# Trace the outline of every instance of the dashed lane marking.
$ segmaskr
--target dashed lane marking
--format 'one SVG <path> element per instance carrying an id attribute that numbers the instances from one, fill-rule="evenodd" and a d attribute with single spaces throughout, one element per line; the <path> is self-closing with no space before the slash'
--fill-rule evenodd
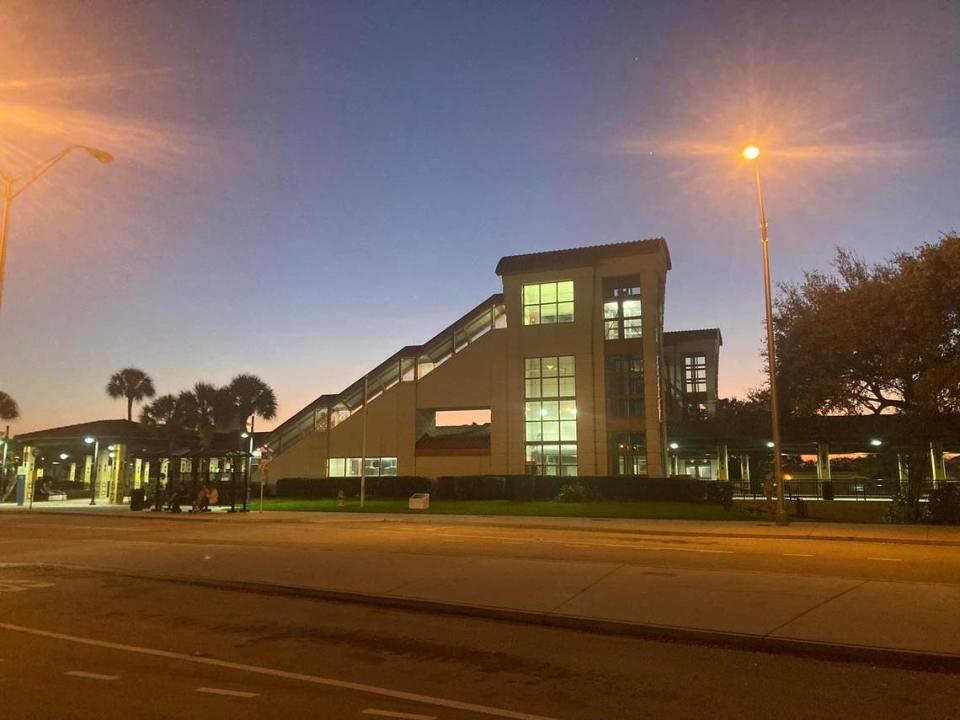
<path id="1" fill-rule="evenodd" d="M 216 688 L 200 687 L 195 690 L 196 692 L 215 695 L 235 697 L 246 698 L 258 697 L 258 693 Z"/>
<path id="2" fill-rule="evenodd" d="M 361 714 L 365 715 L 389 718 L 394 718 L 404 720 L 436 720 L 436 716 L 432 716 L 420 714 L 383 710 L 369 708 L 362 711 Z"/>
<path id="3" fill-rule="evenodd" d="M 867 560 L 877 561 L 894 562 L 900 562 L 903 560 L 899 558 L 877 557 L 866 557 Z"/>
<path id="4" fill-rule="evenodd" d="M 460 701 L 379 687 L 355 682 L 205 657 L 195 656 L 177 652 L 124 644 L 88 638 L 7 623 L 0 623 L 0 629 L 88 646 L 215 667 L 352 691 L 478 714 L 511 720 L 557 720 L 546 716 L 503 709 Z"/>
<path id="5" fill-rule="evenodd" d="M 106 681 L 113 681 L 119 679 L 119 676 L 93 673 L 82 671 L 68 671 L 63 674 L 69 676 L 87 679 Z"/>
<path id="6" fill-rule="evenodd" d="M 807 558 L 814 557 L 816 556 L 812 554 L 794 553 L 784 553 L 783 555 L 786 557 L 802 557 Z"/>

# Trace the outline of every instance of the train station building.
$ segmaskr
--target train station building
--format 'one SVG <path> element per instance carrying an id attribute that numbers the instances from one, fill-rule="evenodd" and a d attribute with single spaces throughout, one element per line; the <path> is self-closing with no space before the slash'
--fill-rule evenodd
<path id="1" fill-rule="evenodd" d="M 666 240 L 656 239 L 503 257 L 494 269 L 503 286 L 423 344 L 399 348 L 341 392 L 321 395 L 278 427 L 270 437 L 271 478 L 354 476 L 391 474 L 433 477 L 461 475 L 668 475 L 670 468 L 667 418 L 670 413 L 714 414 L 721 337 L 719 329 L 664 332 L 665 293 L 671 262 Z"/>

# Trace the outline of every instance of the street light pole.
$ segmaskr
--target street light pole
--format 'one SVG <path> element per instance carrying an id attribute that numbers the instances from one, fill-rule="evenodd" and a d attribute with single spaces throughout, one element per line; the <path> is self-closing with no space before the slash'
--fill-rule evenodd
<path id="1" fill-rule="evenodd" d="M 768 228 L 763 197 L 758 157 L 761 151 L 754 146 L 749 146 L 743 150 L 743 156 L 754 163 L 760 223 L 764 279 L 767 345 L 770 393 L 770 403 L 773 449 L 774 478 L 776 486 L 776 512 L 775 521 L 777 525 L 788 525 L 789 521 L 785 507 L 782 465 L 779 412 L 776 376 L 776 362 L 770 266 L 769 265 Z"/>
<path id="2" fill-rule="evenodd" d="M 10 207 L 13 197 L 14 177 L 3 176 L 3 198 L 2 221 L 0 221 L 0 307 L 2 307 L 2 302 L 4 282 L 4 274 L 7 250 L 7 241 L 9 221 Z"/>
<path id="3" fill-rule="evenodd" d="M 18 177 L 0 175 L 3 183 L 2 192 L 3 200 L 2 221 L 0 221 L 0 309 L 2 305 L 10 208 L 12 201 L 62 159 L 76 149 L 84 150 L 100 163 L 105 164 L 113 163 L 114 158 L 110 153 L 97 148 L 81 145 L 74 145 L 66 148 L 37 166 L 27 173 Z"/>
<path id="4" fill-rule="evenodd" d="M 91 497 L 89 505 L 94 506 L 96 505 L 96 488 L 99 471 L 98 463 L 99 455 L 99 438 L 85 437 L 85 443 L 94 445 L 94 451 L 91 472 Z"/>

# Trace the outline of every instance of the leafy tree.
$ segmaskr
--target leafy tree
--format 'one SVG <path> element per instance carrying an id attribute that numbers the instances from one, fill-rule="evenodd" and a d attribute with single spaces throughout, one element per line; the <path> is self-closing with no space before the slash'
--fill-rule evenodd
<path id="1" fill-rule="evenodd" d="M 127 419 L 132 421 L 133 413 L 133 404 L 149 398 L 153 398 L 156 393 L 152 378 L 143 371 L 136 368 L 124 368 L 111 376 L 106 387 L 106 392 L 111 398 L 118 399 L 122 397 L 127 398 Z"/>
<path id="2" fill-rule="evenodd" d="M 886 262 L 871 266 L 847 251 L 838 249 L 832 273 L 808 272 L 801 283 L 782 286 L 775 312 L 777 363 L 781 403 L 787 413 L 861 414 L 898 412 L 910 418 L 907 507 L 915 520 L 926 463 L 922 440 L 931 438 L 939 414 L 960 411 L 960 234 L 944 235 L 938 242 L 923 244 L 911 253 L 898 253 Z"/>
<path id="3" fill-rule="evenodd" d="M 0 420 L 14 420 L 20 417 L 19 407 L 15 400 L 8 394 L 6 392 L 0 391 Z"/>

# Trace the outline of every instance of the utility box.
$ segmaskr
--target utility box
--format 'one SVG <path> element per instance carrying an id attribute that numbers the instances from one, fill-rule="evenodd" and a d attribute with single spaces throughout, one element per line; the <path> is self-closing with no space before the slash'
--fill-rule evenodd
<path id="1" fill-rule="evenodd" d="M 416 493 L 409 498 L 408 505 L 409 509 L 414 510 L 428 510 L 430 505 L 430 497 L 429 493 Z"/>

